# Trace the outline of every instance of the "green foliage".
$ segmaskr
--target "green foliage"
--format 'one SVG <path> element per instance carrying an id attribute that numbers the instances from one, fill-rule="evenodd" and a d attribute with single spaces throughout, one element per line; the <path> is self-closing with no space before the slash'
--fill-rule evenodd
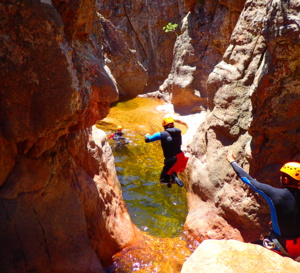
<path id="1" fill-rule="evenodd" d="M 165 26 L 164 25 L 163 29 L 166 33 L 169 32 L 174 32 L 177 36 L 176 28 L 177 30 L 178 24 L 174 23 L 174 24 L 170 22 Z"/>

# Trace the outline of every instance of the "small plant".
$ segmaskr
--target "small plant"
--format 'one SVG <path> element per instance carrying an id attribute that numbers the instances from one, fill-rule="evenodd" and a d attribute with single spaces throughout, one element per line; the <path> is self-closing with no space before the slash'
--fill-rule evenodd
<path id="1" fill-rule="evenodd" d="M 178 24 L 174 23 L 174 24 L 170 22 L 165 26 L 164 25 L 163 29 L 166 33 L 169 32 L 174 32 L 176 35 L 177 37 L 178 35 L 177 33 L 176 30 L 178 26 Z"/>

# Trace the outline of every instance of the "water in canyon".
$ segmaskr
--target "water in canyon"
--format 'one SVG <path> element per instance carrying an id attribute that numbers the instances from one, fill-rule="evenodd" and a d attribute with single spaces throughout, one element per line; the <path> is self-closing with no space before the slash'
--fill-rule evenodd
<path id="1" fill-rule="evenodd" d="M 132 220 L 138 228 L 152 235 L 160 237 L 174 237 L 180 234 L 187 212 L 185 187 L 181 188 L 176 185 L 169 188 L 165 185 L 159 183 L 159 177 L 163 164 L 163 156 L 159 141 L 151 143 L 145 143 L 144 136 L 147 132 L 151 134 L 163 130 L 161 122 L 165 112 L 156 110 L 156 107 L 162 104 L 160 101 L 148 98 L 136 98 L 129 101 L 117 103 L 110 111 L 108 117 L 97 123 L 97 127 L 103 130 L 109 135 L 115 132 L 118 125 L 123 126 L 124 135 L 129 142 L 126 146 L 119 147 L 114 139 L 109 140 L 114 154 L 117 174 L 122 187 L 123 195 L 127 208 Z M 184 125 L 176 123 L 176 126 L 180 128 L 184 133 L 186 129 Z"/>
<path id="2" fill-rule="evenodd" d="M 181 238 L 183 225 L 187 214 L 186 195 L 185 187 L 181 188 L 176 185 L 169 188 L 159 182 L 159 177 L 163 164 L 163 155 L 159 141 L 145 144 L 144 137 L 146 133 L 152 134 L 163 130 L 162 119 L 167 112 L 157 110 L 163 103 L 159 100 L 148 98 L 136 98 L 125 102 L 119 102 L 111 108 L 109 115 L 104 120 L 97 122 L 97 127 L 105 131 L 108 136 L 115 132 L 118 125 L 122 125 L 124 136 L 130 142 L 125 146 L 118 147 L 113 139 L 109 139 L 114 155 L 117 174 L 122 187 L 123 197 L 132 220 L 137 227 L 145 233 L 146 248 L 125 250 L 115 257 L 115 265 L 113 272 L 129 272 L 139 270 L 138 272 L 179 272 L 186 257 L 190 252 L 185 243 Z M 188 130 L 184 125 L 176 122 L 175 126 L 181 129 L 183 134 Z"/>

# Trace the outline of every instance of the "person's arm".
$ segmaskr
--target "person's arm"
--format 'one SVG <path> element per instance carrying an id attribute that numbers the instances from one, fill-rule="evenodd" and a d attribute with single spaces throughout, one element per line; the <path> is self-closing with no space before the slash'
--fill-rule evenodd
<path id="1" fill-rule="evenodd" d="M 107 138 L 109 139 L 113 138 L 115 135 L 116 134 L 112 134 Z"/>
<path id="2" fill-rule="evenodd" d="M 272 227 L 274 232 L 279 235 L 281 235 L 281 232 L 279 227 L 276 209 L 275 210 L 273 199 L 277 197 L 278 195 L 278 190 L 280 189 L 277 189 L 267 184 L 261 183 L 256 180 L 249 175 L 244 169 L 239 166 L 235 160 L 235 158 L 230 151 L 229 153 L 228 151 L 227 158 L 236 173 L 242 181 L 248 185 L 256 192 L 265 198 L 270 208 L 271 216 Z"/>
<path id="3" fill-rule="evenodd" d="M 149 134 L 145 135 L 145 141 L 146 143 L 153 142 L 159 140 L 161 140 L 161 133 L 159 132 L 151 136 Z"/>
<path id="4" fill-rule="evenodd" d="M 250 176 L 243 168 L 239 166 L 235 160 L 235 158 L 230 150 L 227 154 L 227 159 L 230 163 L 232 167 L 236 173 L 243 182 L 247 184 L 258 193 L 262 194 L 260 191 L 267 193 L 273 191 L 273 187 L 269 185 L 262 183 L 259 182 Z"/>

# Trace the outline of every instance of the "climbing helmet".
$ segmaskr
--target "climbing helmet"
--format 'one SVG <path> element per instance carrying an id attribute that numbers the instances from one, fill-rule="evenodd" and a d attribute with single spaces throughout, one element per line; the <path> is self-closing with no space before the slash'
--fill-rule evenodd
<path id="1" fill-rule="evenodd" d="M 285 164 L 284 164 L 280 170 L 282 172 L 289 175 L 290 176 L 296 180 L 300 181 L 300 163 L 296 162 L 289 162 Z"/>
<path id="2" fill-rule="evenodd" d="M 164 118 L 162 122 L 162 126 L 164 127 L 169 124 L 172 123 L 174 123 L 174 120 L 172 116 L 168 116 L 164 117 Z"/>

